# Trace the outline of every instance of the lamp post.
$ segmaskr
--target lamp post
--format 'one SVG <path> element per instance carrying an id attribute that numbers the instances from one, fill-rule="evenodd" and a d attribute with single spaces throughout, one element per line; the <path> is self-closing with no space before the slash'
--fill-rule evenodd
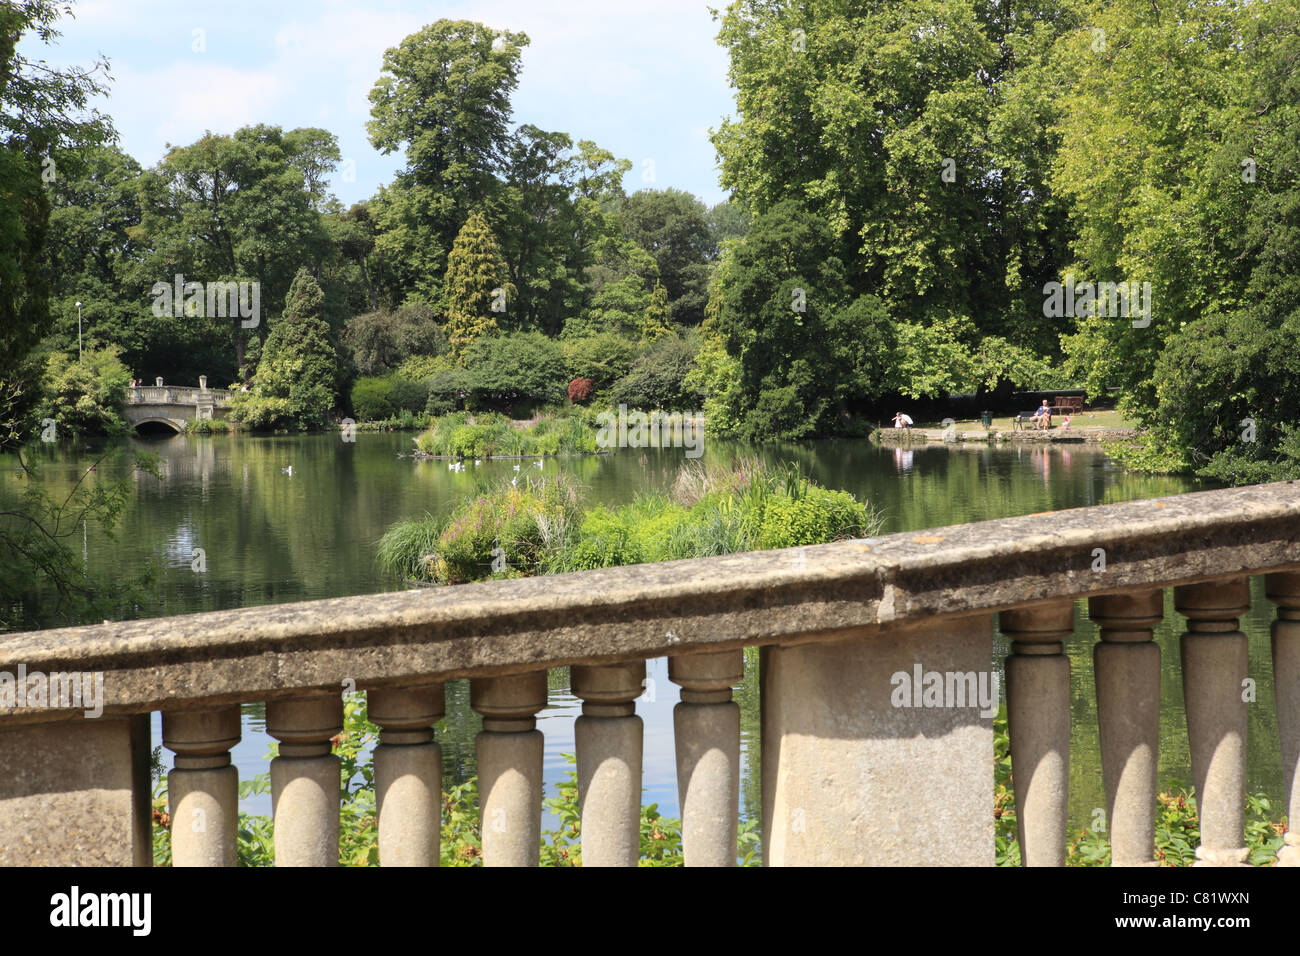
<path id="1" fill-rule="evenodd" d="M 82 302 L 77 300 L 76 305 L 78 312 L 78 336 L 79 358 L 79 364 L 82 360 L 82 323 L 81 314 Z"/>

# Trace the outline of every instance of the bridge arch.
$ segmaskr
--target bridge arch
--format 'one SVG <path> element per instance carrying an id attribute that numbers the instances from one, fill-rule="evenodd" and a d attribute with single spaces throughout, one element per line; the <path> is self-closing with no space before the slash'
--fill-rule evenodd
<path id="1" fill-rule="evenodd" d="M 149 417 L 133 421 L 132 425 L 135 432 L 141 435 L 168 432 L 172 434 L 180 434 L 184 432 L 185 422 L 163 417 Z"/>

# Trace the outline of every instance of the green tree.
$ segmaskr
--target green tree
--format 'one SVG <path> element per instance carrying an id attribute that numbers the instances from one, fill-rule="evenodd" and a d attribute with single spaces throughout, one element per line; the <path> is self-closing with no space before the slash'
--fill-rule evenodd
<path id="1" fill-rule="evenodd" d="M 126 425 L 124 414 L 125 392 L 131 376 L 119 358 L 120 352 L 116 346 L 109 346 L 101 350 L 86 351 L 80 359 L 76 355 L 59 352 L 49 354 L 42 383 L 42 402 L 38 411 L 39 418 L 54 420 L 57 431 L 65 435 L 116 435 L 125 431 Z"/>
<path id="2" fill-rule="evenodd" d="M 739 118 L 725 122 L 712 134 L 721 162 L 723 183 L 742 204 L 762 214 L 786 199 L 798 199 L 831 230 L 823 255 L 841 260 L 853 293 L 877 295 L 898 321 L 924 322 L 938 314 L 979 316 L 980 334 L 1000 334 L 1027 348 L 1055 348 L 1057 331 L 1033 304 L 1034 295 L 1065 255 L 1063 232 L 1042 172 L 1054 145 L 1042 84 L 1014 82 L 1022 63 L 1034 70 L 1054 37 L 1071 27 L 1066 1 L 986 3 L 975 0 L 910 0 L 902 3 L 844 4 L 836 0 L 814 0 L 796 5 L 745 2 L 733 4 L 721 16 L 720 42 L 728 49 Z"/>
<path id="3" fill-rule="evenodd" d="M 41 363 L 28 355 L 50 326 L 48 267 L 43 259 L 50 205 L 44 186 L 58 177 L 58 160 L 62 151 L 103 144 L 114 136 L 109 119 L 90 107 L 92 98 L 106 92 L 107 62 L 100 60 L 88 69 L 55 69 L 43 60 L 34 62 L 16 48 L 26 33 L 48 46 L 60 37 L 55 25 L 64 7 L 48 0 L 23 0 L 0 5 L 0 278 L 0 400 L 12 404 L 14 418 L 25 420 L 36 397 Z"/>
<path id="4" fill-rule="evenodd" d="M 451 351 L 462 360 L 467 347 L 482 336 L 495 334 L 499 327 L 495 316 L 507 314 L 515 293 L 496 241 L 484 216 L 476 211 L 468 217 L 456 238 L 447 262 L 445 285 L 446 319 L 444 329 Z"/>
<path id="5" fill-rule="evenodd" d="M 709 274 L 707 261 L 713 257 L 715 249 L 707 218 L 708 212 L 705 206 L 691 194 L 671 188 L 662 190 L 641 190 L 631 195 L 622 203 L 619 213 L 627 236 L 653 256 L 658 267 L 658 274 L 671 302 L 671 318 L 679 324 L 697 325 L 703 320 Z"/>
<path id="6" fill-rule="evenodd" d="M 322 317 L 324 296 L 317 281 L 305 268 L 295 278 L 286 297 L 284 313 L 273 325 L 263 348 L 251 389 L 246 393 L 236 393 L 232 398 L 231 418 L 257 429 L 308 429 L 324 427 L 335 404 L 334 388 L 337 377 L 336 352 L 329 325 Z"/>
<path id="7" fill-rule="evenodd" d="M 647 307 L 641 330 L 641 342 L 653 342 L 663 336 L 672 334 L 672 327 L 670 321 L 671 312 L 666 288 L 661 283 L 656 282 Z"/>
<path id="8" fill-rule="evenodd" d="M 447 352 L 448 344 L 430 307 L 417 302 L 390 312 L 382 310 L 357 316 L 347 322 L 342 334 L 342 340 L 357 371 L 366 376 L 376 376 L 395 369 L 411 356 L 436 356 Z"/>
<path id="9" fill-rule="evenodd" d="M 258 282 L 261 313 L 279 314 L 297 270 L 305 266 L 317 267 L 330 252 L 329 239 L 315 206 L 318 199 L 307 179 L 330 161 L 322 158 L 333 148 L 331 137 L 318 130 L 294 130 L 287 134 L 278 127 L 262 125 L 240 129 L 232 136 L 208 134 L 190 146 L 172 148 L 158 165 L 140 177 L 141 223 L 137 235 L 151 249 L 138 266 L 140 285 L 147 288 L 156 282 L 170 283 L 178 273 L 195 282 L 250 281 Z M 198 321 L 223 323 L 233 343 L 236 365 L 242 369 L 249 337 L 261 335 L 265 322 L 249 328 L 238 315 L 232 319 L 205 318 Z"/>
<path id="10" fill-rule="evenodd" d="M 509 141 L 510 95 L 517 86 L 520 54 L 529 41 L 525 34 L 495 30 L 471 21 L 442 19 L 407 37 L 384 55 L 383 72 L 370 93 L 372 119 L 367 124 L 371 143 L 385 155 L 405 147 L 406 165 L 376 199 L 375 208 L 381 228 L 376 246 L 394 270 L 401 289 L 432 302 L 440 301 L 449 253 L 470 209 L 483 207 L 500 187 L 495 175 L 501 167 L 505 144 Z"/>
<path id="11" fill-rule="evenodd" d="M 843 326 L 834 317 L 850 303 L 850 291 L 839 259 L 824 255 L 832 240 L 827 226 L 799 204 L 788 199 L 756 219 L 746 238 L 728 249 L 719 277 L 719 297 L 715 329 L 738 362 L 739 380 L 735 394 L 738 404 L 731 413 L 742 436 L 755 439 L 798 438 L 830 432 L 836 425 L 834 417 L 857 370 L 835 364 L 834 357 L 846 355 L 846 344 L 836 338 Z"/>
<path id="12" fill-rule="evenodd" d="M 538 332 L 525 332 L 479 338 L 470 343 L 466 352 L 466 363 L 470 376 L 470 389 L 475 406 L 511 411 L 514 406 L 522 402 L 545 404 L 563 401 L 568 380 L 562 349 L 558 343 Z"/>

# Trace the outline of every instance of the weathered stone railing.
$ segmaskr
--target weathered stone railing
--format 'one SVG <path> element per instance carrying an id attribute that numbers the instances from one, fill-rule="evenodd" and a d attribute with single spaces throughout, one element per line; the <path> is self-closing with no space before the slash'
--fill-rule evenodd
<path id="1" fill-rule="evenodd" d="M 222 406 L 228 405 L 230 400 L 230 391 L 225 389 L 213 389 L 189 387 L 163 386 L 138 386 L 126 388 L 127 404 L 168 404 L 191 405 L 200 404 Z"/>
<path id="2" fill-rule="evenodd" d="M 1013 644 L 1006 665 L 1008 710 L 1022 858 L 1027 865 L 1061 865 L 1065 860 L 1070 670 L 1060 642 L 1074 630 L 1073 600 L 1086 596 L 1101 633 L 1095 656 L 1102 760 L 1115 865 L 1152 863 L 1161 661 L 1152 637 L 1168 586 L 1188 623 L 1182 649 L 1187 721 L 1205 865 L 1242 862 L 1247 648 L 1236 621 L 1249 607 L 1248 575 L 1266 573 L 1268 598 L 1279 606 L 1272 634 L 1277 713 L 1290 820 L 1300 813 L 1300 483 L 1283 483 L 1059 512 L 796 549 L 13 635 L 0 642 L 0 673 L 103 672 L 103 714 L 0 699 L 0 863 L 149 863 L 148 713 L 162 710 L 163 744 L 176 755 L 169 783 L 176 865 L 231 865 L 235 861 L 238 777 L 228 752 L 240 738 L 239 703 L 266 700 L 268 732 L 281 742 L 271 767 L 276 859 L 281 866 L 337 863 L 340 764 L 330 741 L 342 729 L 341 685 L 350 679 L 369 694 L 369 715 L 383 730 L 374 754 L 380 861 L 388 866 L 437 864 L 442 763 L 432 727 L 442 713 L 445 681 L 471 678 L 471 705 L 484 719 L 477 746 L 485 864 L 536 865 L 541 814 L 543 741 L 534 719 L 546 702 L 546 668 L 567 665 L 584 710 L 575 730 L 585 865 L 632 865 L 636 861 L 643 729 L 635 708 L 649 657 L 668 656 L 670 678 L 683 688 L 674 723 L 687 865 L 735 863 L 741 728 L 731 689 L 741 678 L 743 646 L 762 645 L 762 808 L 767 863 L 991 864 L 993 857 L 992 716 L 966 706 L 902 707 L 891 674 L 971 675 L 945 685 L 967 690 L 991 669 L 995 614 Z M 1280 863 L 1300 863 L 1294 830 L 1279 855 Z"/>

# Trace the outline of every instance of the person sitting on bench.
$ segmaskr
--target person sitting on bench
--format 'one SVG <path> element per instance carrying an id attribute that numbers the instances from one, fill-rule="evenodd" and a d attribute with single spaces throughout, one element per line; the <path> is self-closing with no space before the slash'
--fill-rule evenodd
<path id="1" fill-rule="evenodd" d="M 1047 400 L 1043 400 L 1042 405 L 1036 410 L 1034 416 L 1035 420 L 1035 427 L 1041 429 L 1046 428 L 1050 429 L 1052 412 L 1048 404 Z"/>

